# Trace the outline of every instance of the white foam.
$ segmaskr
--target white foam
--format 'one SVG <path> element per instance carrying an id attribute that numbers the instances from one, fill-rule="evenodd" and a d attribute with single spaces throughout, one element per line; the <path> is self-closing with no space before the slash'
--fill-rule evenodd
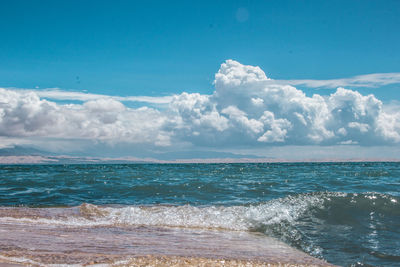
<path id="1" fill-rule="evenodd" d="M 242 206 L 212 206 L 198 207 L 189 205 L 177 206 L 130 206 L 117 208 L 113 207 L 104 207 L 87 204 L 83 204 L 80 208 L 81 213 L 77 216 L 72 216 L 60 218 L 21 218 L 1 217 L 0 221 L 12 223 L 16 222 L 50 224 L 51 225 L 64 225 L 70 227 L 82 227 L 122 225 L 123 226 L 159 226 L 178 227 L 201 228 L 214 228 L 234 230 L 249 230 L 258 226 L 279 223 L 283 221 L 293 222 L 295 220 L 311 207 L 323 205 L 324 199 L 319 195 L 298 195 L 294 197 L 288 197 L 254 205 Z"/>

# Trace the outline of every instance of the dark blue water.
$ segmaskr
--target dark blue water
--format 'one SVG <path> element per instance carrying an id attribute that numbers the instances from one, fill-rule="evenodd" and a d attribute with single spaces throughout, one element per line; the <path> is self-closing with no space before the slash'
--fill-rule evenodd
<path id="1" fill-rule="evenodd" d="M 144 205 L 164 207 L 169 214 L 192 218 L 189 225 L 224 226 L 224 221 L 232 220 L 232 229 L 261 232 L 277 238 L 314 256 L 322 258 L 332 263 L 345 266 L 355 265 L 392 266 L 400 266 L 400 163 L 272 163 L 270 164 L 149 164 L 93 165 L 14 165 L 0 166 L 0 206 L 58 207 L 67 206 L 76 206 L 86 203 L 101 205 L 134 206 Z M 141 214 L 154 220 L 156 214 Z M 126 217 L 135 221 L 142 218 Z M 179 224 L 183 220 L 175 220 L 174 224 Z M 182 209 L 175 208 L 182 205 Z"/>

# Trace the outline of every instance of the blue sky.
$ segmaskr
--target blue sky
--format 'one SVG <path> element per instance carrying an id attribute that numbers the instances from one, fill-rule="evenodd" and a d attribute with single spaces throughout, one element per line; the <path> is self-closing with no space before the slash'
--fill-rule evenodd
<path id="1" fill-rule="evenodd" d="M 375 122 L 383 120 L 383 115 L 373 122 L 366 118 L 356 121 L 344 120 L 346 125 L 333 130 L 331 121 L 325 127 L 336 136 L 336 131 L 348 134 L 352 139 L 329 141 L 329 134 L 324 135 L 323 141 L 301 141 L 292 131 L 296 127 L 291 118 L 269 109 L 278 119 L 288 119 L 287 135 L 282 142 L 277 136 L 274 145 L 320 145 L 355 144 L 364 146 L 373 139 L 373 145 L 398 145 L 394 136 L 399 130 L 388 125 L 398 123 L 396 112 L 400 101 L 399 78 L 400 66 L 399 1 L 174 1 L 18 1 L 3 1 L 1 5 L 0 41 L 0 87 L 10 91 L 29 89 L 39 92 L 39 97 L 60 106 L 70 103 L 79 105 L 99 97 L 82 100 L 62 97 L 50 98 L 39 91 L 55 88 L 63 92 L 82 92 L 91 94 L 111 96 L 141 96 L 168 97 L 185 92 L 211 96 L 216 90 L 215 75 L 226 60 L 231 59 L 246 66 L 258 66 L 268 77 L 296 87 L 310 98 L 314 94 L 328 96 L 335 93 L 337 88 L 342 86 L 366 96 L 372 94 L 383 103 L 386 110 L 396 110 L 387 124 L 393 133 L 384 135 L 379 132 L 383 126 Z M 216 148 L 214 143 L 206 143 L 195 136 L 205 134 L 186 125 L 169 124 L 164 128 L 156 130 L 161 138 L 153 144 L 168 136 L 178 142 L 172 142 L 174 147 Z M 66 142 L 66 138 L 46 127 L 26 132 L 0 130 L 4 146 L 23 139 L 23 143 L 39 143 L 49 139 Z M 307 83 L 289 81 L 342 79 L 377 73 L 387 73 L 396 74 L 394 80 L 386 84 L 370 82 L 363 87 L 340 81 L 337 86 L 311 86 Z M 233 106 L 246 113 L 246 119 L 260 121 L 262 112 L 254 112 L 233 102 L 228 105 L 215 98 L 211 101 L 219 115 L 231 119 L 240 113 L 228 107 Z M 163 110 L 170 109 L 181 114 L 184 111 L 166 107 L 170 100 L 140 102 L 114 98 L 127 108 L 148 107 L 164 114 Z M 259 146 L 249 141 L 235 145 L 235 140 L 242 140 L 239 133 L 232 133 L 232 142 L 223 145 L 222 149 L 231 151 L 248 150 Z M 252 128 L 258 139 L 273 126 L 264 121 L 263 131 Z M 364 136 L 367 130 L 380 133 L 382 138 L 378 140 Z M 195 139 L 187 138 L 188 133 L 178 133 L 173 128 L 185 129 L 190 128 Z M 354 128 L 359 124 L 363 137 L 351 133 L 346 127 Z M 117 135 L 111 143 L 129 142 L 124 131 L 124 138 Z M 98 103 L 98 105 L 118 107 L 118 103 Z M 218 124 L 217 133 L 222 133 L 227 129 Z M 229 85 L 220 83 L 220 94 Z M 252 96 L 255 104 L 265 98 Z M 28 129 L 32 122 L 25 122 L 24 129 Z M 76 139 L 89 138 L 87 134 Z M 307 133 L 304 140 L 314 134 Z M 172 135 L 159 134 L 171 131 Z M 237 128 L 230 120 L 230 127 Z"/>
<path id="2" fill-rule="evenodd" d="M 349 77 L 362 74 L 400 71 L 400 35 L 398 31 L 400 24 L 400 1 L 196 1 L 105 1 L 17 1 L 2 1 L 0 32 L 1 36 L 0 51 L 0 86 L 33 88 L 37 85 L 41 88 L 55 87 L 113 94 L 130 95 L 158 95 L 175 93 L 183 91 L 211 93 L 214 74 L 225 59 L 233 59 L 246 64 L 259 66 L 274 79 L 325 79 Z M 399 100 L 398 90 L 387 90 L 390 96 Z M 243 19 L 239 20 L 240 13 L 245 13 Z"/>

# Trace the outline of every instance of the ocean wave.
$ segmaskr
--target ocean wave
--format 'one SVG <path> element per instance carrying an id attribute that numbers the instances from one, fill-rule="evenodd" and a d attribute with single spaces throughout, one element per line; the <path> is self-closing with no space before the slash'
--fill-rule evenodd
<path id="1" fill-rule="evenodd" d="M 159 205 L 153 206 L 133 206 L 113 207 L 101 206 L 85 203 L 77 207 L 73 208 L 68 212 L 62 213 L 63 208 L 39 208 L 29 209 L 23 208 L 26 212 L 20 210 L 17 216 L 7 217 L 7 211 L 3 211 L 0 220 L 11 220 L 15 221 L 50 224 L 63 225 L 71 227 L 108 225 L 113 226 L 158 226 L 177 227 L 200 228 L 211 228 L 233 230 L 252 230 L 264 224 L 274 224 L 283 221 L 294 221 L 299 216 L 312 207 L 323 205 L 324 200 L 317 195 L 307 194 L 305 195 L 291 196 L 262 203 L 236 206 L 194 206 L 190 205 L 174 206 Z M 13 209 L 7 208 L 8 212 Z M 75 209 L 78 212 L 71 212 Z M 48 212 L 42 212 L 44 209 Z M 35 210 L 38 212 L 31 212 Z"/>
<path id="2" fill-rule="evenodd" d="M 337 249 L 344 250 L 356 250 L 360 253 L 378 258 L 390 259 L 399 257 L 396 248 L 399 244 L 398 239 L 389 237 L 400 236 L 400 220 L 400 197 L 391 195 L 371 192 L 365 193 L 318 192 L 292 195 L 265 202 L 233 206 L 225 206 L 219 205 L 205 206 L 183 205 L 179 206 L 165 205 L 141 206 L 101 206 L 85 203 L 77 207 L 61 208 L 0 208 L 0 223 L 21 223 L 44 224 L 49 226 L 78 227 L 137 227 L 141 226 L 160 227 L 171 227 L 260 232 L 283 241 L 316 257 L 328 259 L 324 251 Z"/>
<path id="3" fill-rule="evenodd" d="M 318 193 L 298 194 L 261 203 L 235 206 L 195 206 L 191 205 L 173 206 L 164 205 L 146 206 L 129 206 L 115 207 L 100 206 L 86 203 L 74 208 L 67 208 L 76 211 L 63 213 L 63 208 L 3 208 L 0 214 L 0 220 L 11 220 L 51 224 L 61 224 L 72 227 L 105 225 L 134 226 L 142 225 L 155 226 L 207 228 L 234 230 L 262 231 L 263 227 L 283 223 L 293 223 L 300 218 L 306 216 L 327 217 L 323 213 L 337 208 L 344 212 L 349 209 L 362 210 L 374 209 L 380 212 L 386 212 L 400 214 L 399 205 L 400 197 L 377 193 L 360 193 L 320 192 Z M 18 216 L 8 217 L 6 209 L 10 211 L 14 209 L 24 209 L 26 213 L 19 211 Z M 37 210 L 37 213 L 32 213 L 32 210 Z M 41 210 L 47 210 L 47 212 L 38 212 Z"/>

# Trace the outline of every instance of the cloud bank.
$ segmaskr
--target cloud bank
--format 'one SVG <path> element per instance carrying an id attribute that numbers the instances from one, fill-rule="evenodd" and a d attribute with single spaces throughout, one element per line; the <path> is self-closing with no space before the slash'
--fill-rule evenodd
<path id="1" fill-rule="evenodd" d="M 372 95 L 362 95 L 358 92 L 340 87 L 330 95 L 314 95 L 310 98 L 302 91 L 288 84 L 275 83 L 258 67 L 243 65 L 236 61 L 226 60 L 214 77 L 215 90 L 212 95 L 204 95 L 196 93 L 183 93 L 169 97 L 128 97 L 122 98 L 91 94 L 57 91 L 43 91 L 8 89 L 0 89 L 0 139 L 3 143 L 5 139 L 50 138 L 64 140 L 92 140 L 111 144 L 120 143 L 138 144 L 156 147 L 166 147 L 184 143 L 199 147 L 255 147 L 283 145 L 346 145 L 357 144 L 362 146 L 395 144 L 400 143 L 400 109 L 392 108 L 384 110 L 383 103 Z M 123 104 L 124 101 L 139 101 L 167 105 L 161 109 L 148 107 L 130 108 Z M 61 104 L 48 99 L 81 100 L 81 104 Z"/>
<path id="2" fill-rule="evenodd" d="M 282 84 L 299 85 L 303 85 L 312 88 L 326 88 L 349 87 L 376 87 L 400 83 L 400 73 L 373 73 L 375 74 L 360 75 L 349 78 L 336 79 L 322 80 L 308 80 L 310 79 L 302 80 L 296 80 L 276 81 Z"/>
<path id="3" fill-rule="evenodd" d="M 155 97 L 151 96 L 128 96 L 124 97 L 118 96 L 112 96 L 97 94 L 79 92 L 69 91 L 63 91 L 57 88 L 53 88 L 55 89 L 40 90 L 14 89 L 14 91 L 25 93 L 28 92 L 32 92 L 41 98 L 49 99 L 54 100 L 74 100 L 86 102 L 87 101 L 102 99 L 111 99 L 123 102 L 141 102 L 153 104 L 168 104 L 172 100 L 172 96 Z"/>

